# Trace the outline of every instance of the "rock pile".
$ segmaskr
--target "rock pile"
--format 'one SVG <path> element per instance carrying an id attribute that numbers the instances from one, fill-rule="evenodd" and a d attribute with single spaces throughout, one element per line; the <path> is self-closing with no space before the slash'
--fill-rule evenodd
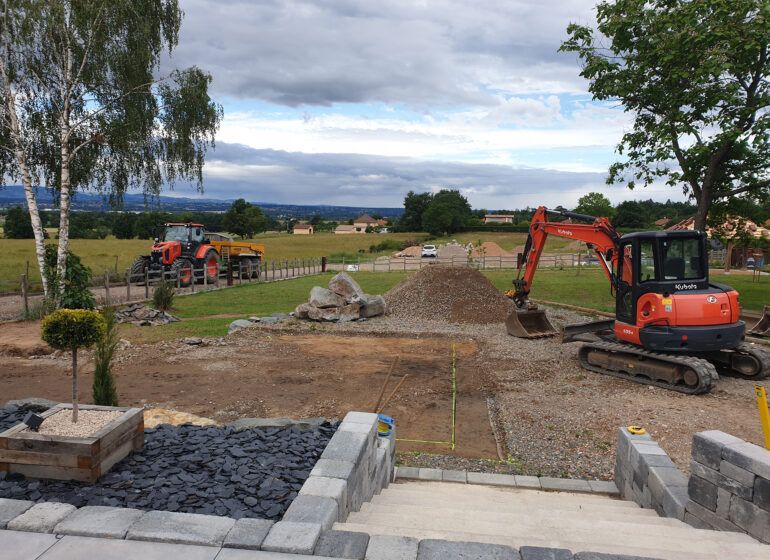
<path id="1" fill-rule="evenodd" d="M 133 453 L 93 484 L 67 481 L 25 479 L 15 474 L 0 479 L 0 498 L 8 498 L 69 503 L 76 506 L 97 505 L 207 514 L 237 518 L 250 517 L 279 520 L 300 489 L 336 429 L 335 425 L 324 423 L 303 431 L 292 427 L 282 428 L 237 430 L 233 427 L 172 426 L 162 425 L 145 431 L 145 445 L 143 450 Z"/>
<path id="2" fill-rule="evenodd" d="M 172 322 L 176 322 L 180 320 L 166 312 L 157 310 L 146 306 L 143 304 L 131 304 L 120 310 L 115 313 L 116 320 L 120 323 L 129 323 L 140 326 L 149 326 L 164 325 Z"/>
<path id="3" fill-rule="evenodd" d="M 385 299 L 380 295 L 372 295 L 366 294 L 355 280 L 343 272 L 336 275 L 330 280 L 328 288 L 318 287 L 313 287 L 310 293 L 309 301 L 298 306 L 295 311 L 295 317 L 317 321 L 346 322 L 383 315 L 386 309 Z"/>
<path id="4" fill-rule="evenodd" d="M 503 322 L 514 307 L 513 303 L 506 297 L 483 275 L 476 269 L 465 267 L 454 267 L 434 265 L 422 269 L 408 277 L 385 294 L 389 314 L 397 317 L 412 318 L 458 323 L 485 324 Z"/>

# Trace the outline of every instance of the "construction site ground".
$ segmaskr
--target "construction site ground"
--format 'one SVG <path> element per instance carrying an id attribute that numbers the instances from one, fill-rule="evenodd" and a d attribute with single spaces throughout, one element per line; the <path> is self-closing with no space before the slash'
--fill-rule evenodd
<path id="1" fill-rule="evenodd" d="M 321 325 L 294 321 L 275 326 L 259 326 L 222 338 L 209 338 L 200 346 L 191 346 L 179 340 L 146 344 L 122 342 L 115 369 L 121 405 L 169 408 L 209 418 L 221 423 L 244 417 L 341 417 L 349 410 L 372 410 L 394 359 L 400 357 L 386 391 L 386 398 L 403 375 L 409 375 L 383 411 L 396 418 L 398 438 L 447 442 L 451 437 L 451 369 L 453 346 L 456 353 L 457 393 L 456 449 L 444 443 L 398 443 L 401 464 L 542 475 L 607 479 L 612 478 L 616 427 L 635 423 L 646 427 L 683 470 L 688 470 L 692 435 L 700 430 L 719 429 L 761 445 L 762 437 L 751 381 L 723 377 L 710 395 L 690 396 L 607 377 L 580 369 L 576 356 L 578 344 L 562 345 L 557 339 L 525 340 L 507 336 L 503 323 L 461 324 L 426 319 L 386 316 L 359 323 Z M 3 354 L 0 381 L 2 400 L 34 396 L 64 401 L 70 393 L 69 354 L 41 354 L 38 323 L 4 323 L 0 329 L 0 350 Z M 80 380 L 82 402 L 90 402 L 92 364 L 84 354 Z M 587 319 L 570 311 L 550 308 L 549 315 L 555 326 Z"/>

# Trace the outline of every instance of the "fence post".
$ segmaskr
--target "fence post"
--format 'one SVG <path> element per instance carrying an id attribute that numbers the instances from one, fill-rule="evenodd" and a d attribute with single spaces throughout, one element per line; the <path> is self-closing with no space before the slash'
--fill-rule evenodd
<path id="1" fill-rule="evenodd" d="M 109 306 L 110 304 L 110 288 L 109 271 L 105 271 L 104 277 L 105 295 L 105 305 Z"/>
<path id="2" fill-rule="evenodd" d="M 193 293 L 195 292 L 196 278 L 196 270 L 194 262 L 192 265 L 191 278 L 191 292 Z"/>
<path id="3" fill-rule="evenodd" d="M 227 275 L 227 280 L 226 285 L 228 286 L 232 286 L 233 284 L 233 269 L 232 258 L 228 258 Z"/>
<path id="4" fill-rule="evenodd" d="M 130 301 L 131 297 L 130 290 L 131 278 L 131 274 L 130 269 L 126 274 L 126 302 Z"/>
<path id="5" fill-rule="evenodd" d="M 149 268 L 145 268 L 145 276 L 144 280 L 145 286 L 145 299 L 149 299 Z"/>
<path id="6" fill-rule="evenodd" d="M 243 280 L 242 275 L 242 262 L 239 258 L 238 265 L 238 281 L 239 285 L 243 283 L 242 280 Z"/>
<path id="7" fill-rule="evenodd" d="M 207 288 L 208 284 L 207 275 L 208 277 L 208 267 L 207 263 L 203 263 L 203 286 L 204 292 Z"/>
<path id="8" fill-rule="evenodd" d="M 118 255 L 115 256 L 115 260 L 114 271 L 117 276 L 118 270 Z"/>
<path id="9" fill-rule="evenodd" d="M 29 312 L 28 289 L 28 275 L 24 273 L 21 277 L 21 289 L 24 306 L 25 319 L 29 317 Z"/>
<path id="10" fill-rule="evenodd" d="M 275 281 L 275 276 L 276 278 L 275 271 L 275 260 L 271 261 L 272 275 L 272 280 Z"/>

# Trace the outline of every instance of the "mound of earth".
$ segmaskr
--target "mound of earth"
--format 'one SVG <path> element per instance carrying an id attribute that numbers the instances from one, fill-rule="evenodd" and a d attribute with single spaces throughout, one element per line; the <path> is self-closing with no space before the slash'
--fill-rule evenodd
<path id="1" fill-rule="evenodd" d="M 407 318 L 416 318 L 457 323 L 485 324 L 502 322 L 513 309 L 513 304 L 484 276 L 478 270 L 471 268 L 433 265 L 424 268 L 404 280 L 384 295 L 390 315 Z"/>

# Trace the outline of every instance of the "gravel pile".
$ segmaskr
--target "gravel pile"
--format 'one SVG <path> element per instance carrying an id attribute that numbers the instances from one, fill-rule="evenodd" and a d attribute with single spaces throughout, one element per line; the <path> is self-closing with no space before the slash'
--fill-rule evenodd
<path id="1" fill-rule="evenodd" d="M 512 302 L 507 298 L 484 276 L 477 269 L 434 265 L 422 269 L 404 280 L 384 295 L 390 315 L 411 319 L 421 319 L 457 323 L 486 324 L 503 322 L 513 308 Z"/>
<path id="2" fill-rule="evenodd" d="M 243 517 L 280 519 L 300 489 L 337 427 L 326 422 L 315 430 L 300 431 L 295 428 L 236 431 L 233 427 L 163 426 L 145 431 L 145 447 L 118 464 L 95 484 L 65 481 L 25 479 L 17 475 L 0 475 L 0 497 L 7 498 L 70 503 L 75 506 L 98 505 L 207 514 L 239 518 Z M 0 411 L 0 424 L 15 423 L 16 412 Z"/>

